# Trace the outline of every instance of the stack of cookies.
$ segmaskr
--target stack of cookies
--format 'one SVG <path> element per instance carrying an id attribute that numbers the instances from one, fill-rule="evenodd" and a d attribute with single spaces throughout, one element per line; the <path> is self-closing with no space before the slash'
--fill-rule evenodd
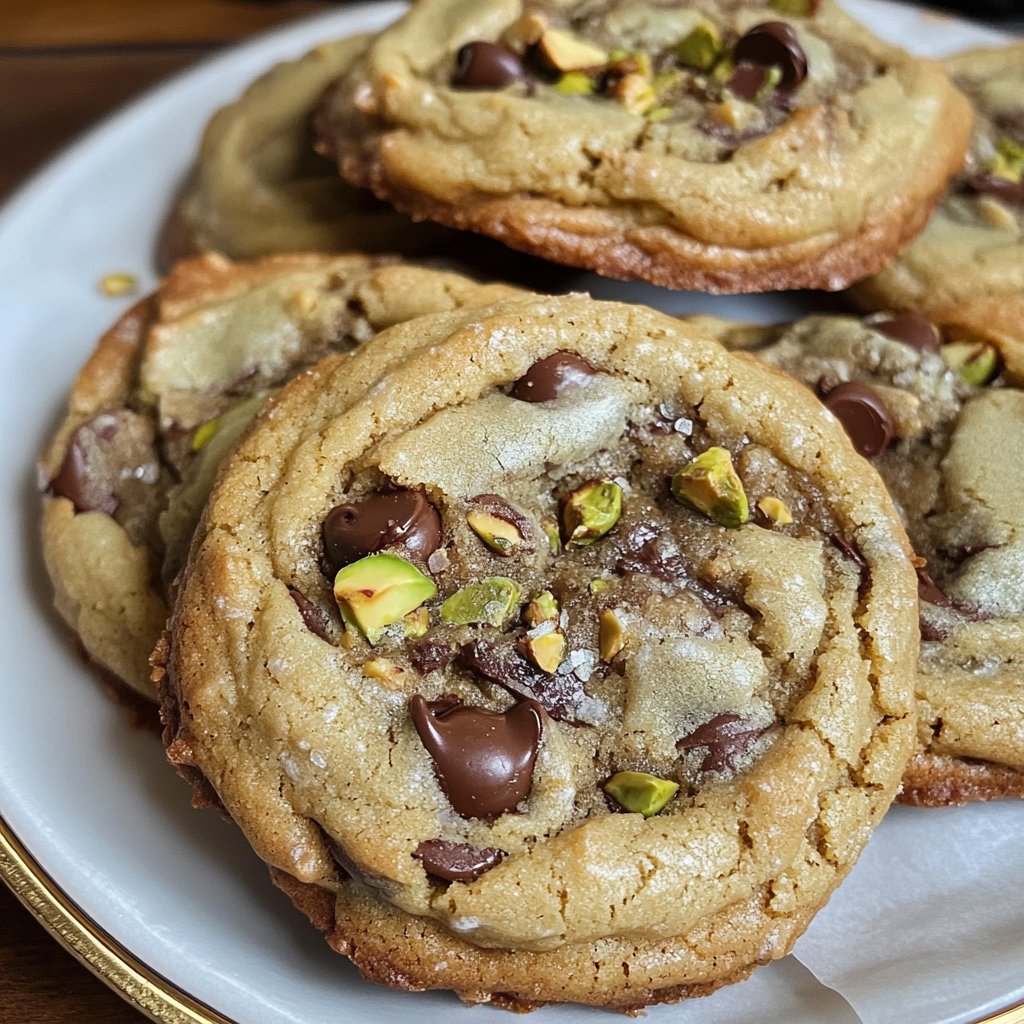
<path id="1" fill-rule="evenodd" d="M 1024 48 L 963 55 L 944 69 L 881 42 L 827 0 L 678 4 L 423 0 L 380 35 L 333 42 L 268 74 L 214 118 L 159 243 L 168 278 L 106 333 L 77 380 L 66 419 L 44 457 L 44 550 L 60 611 L 103 674 L 161 709 L 167 753 L 201 805 L 216 804 L 237 823 L 280 886 L 369 980 L 521 1010 L 565 1000 L 628 1010 L 707 993 L 784 954 L 846 875 L 893 799 L 936 806 L 1024 794 L 1024 354 Z M 849 287 L 869 316 L 817 316 L 771 329 L 551 293 L 561 271 L 542 260 L 666 286 L 720 292 Z M 472 231 L 531 255 L 531 290 L 457 273 L 504 249 L 467 243 Z M 431 265 L 365 253 L 381 244 Z"/>

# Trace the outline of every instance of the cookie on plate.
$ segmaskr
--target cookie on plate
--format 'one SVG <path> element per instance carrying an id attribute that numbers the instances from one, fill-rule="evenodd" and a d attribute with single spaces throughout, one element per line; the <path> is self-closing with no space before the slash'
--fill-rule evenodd
<path id="1" fill-rule="evenodd" d="M 446 233 L 435 227 L 416 225 L 364 191 L 352 189 L 339 180 L 330 162 L 314 153 L 310 121 L 316 102 L 327 85 L 346 69 L 367 44 L 368 36 L 356 36 L 320 45 L 300 59 L 279 64 L 249 86 L 240 98 L 220 110 L 206 126 L 195 166 L 165 222 L 158 245 L 158 264 L 167 271 L 179 260 L 209 250 L 242 260 L 283 252 L 340 250 L 423 252 L 438 248 Z"/>
<path id="2" fill-rule="evenodd" d="M 825 404 L 849 430 L 855 444 L 879 471 L 896 503 L 921 564 L 919 570 L 921 649 L 918 683 L 918 750 L 904 778 L 903 802 L 935 806 L 1024 794 L 1024 469 L 1024 391 L 1001 378 L 994 348 L 954 342 L 940 347 L 940 333 L 922 317 L 906 314 L 878 314 L 863 321 L 847 317 L 811 317 L 784 328 L 724 330 L 726 343 L 760 343 L 758 358 L 815 388 Z"/>
<path id="3" fill-rule="evenodd" d="M 892 264 L 854 289 L 853 296 L 866 309 L 902 309 L 916 311 L 943 327 L 946 333 L 967 340 L 986 340 L 1000 347 L 1008 378 L 1024 384 L 1024 41 L 1008 47 L 970 51 L 946 60 L 946 68 L 956 84 L 971 100 L 976 113 L 973 142 L 961 175 L 922 233 Z"/>
<path id="4" fill-rule="evenodd" d="M 135 305 L 104 335 L 76 381 L 65 420 L 41 460 L 43 492 L 42 545 L 59 612 L 78 635 L 90 658 L 131 688 L 154 700 L 147 659 L 166 622 L 166 592 L 185 557 L 191 534 L 219 462 L 272 389 L 326 352 L 351 349 L 383 327 L 424 312 L 448 309 L 472 300 L 489 301 L 511 289 L 479 285 L 456 275 L 406 266 L 377 257 L 278 256 L 245 265 L 211 254 L 179 265 L 154 295 Z"/>
<path id="5" fill-rule="evenodd" d="M 277 394 L 223 468 L 203 516 L 157 663 L 169 756 L 205 800 L 215 795 L 334 945 L 371 979 L 407 989 L 443 988 L 521 1009 L 556 1000 L 628 1008 L 705 993 L 784 953 L 850 867 L 893 796 L 912 748 L 916 618 L 915 579 L 905 535 L 880 481 L 802 386 L 743 355 L 729 355 L 705 331 L 641 306 L 533 296 L 422 318 L 391 328 L 346 360 L 329 357 Z M 754 522 L 752 511 L 766 500 L 790 510 L 789 523 Z M 370 365 L 378 346 L 387 346 L 388 372 Z"/>
<path id="6" fill-rule="evenodd" d="M 462 4 L 454 0 L 428 0 L 381 33 L 326 96 L 317 121 L 320 147 L 338 160 L 342 175 L 413 215 L 495 236 L 512 247 L 604 274 L 705 291 L 744 292 L 803 287 L 838 289 L 876 270 L 921 229 L 934 203 L 962 161 L 969 135 L 970 108 L 936 64 L 915 59 L 877 39 L 827 0 L 775 4 L 708 1 L 697 6 L 628 2 L 599 6 L 571 2 Z"/>

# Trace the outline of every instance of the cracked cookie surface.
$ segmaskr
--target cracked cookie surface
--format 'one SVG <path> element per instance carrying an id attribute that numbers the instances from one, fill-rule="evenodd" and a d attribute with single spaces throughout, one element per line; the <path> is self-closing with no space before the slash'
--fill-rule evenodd
<path id="1" fill-rule="evenodd" d="M 785 328 L 734 331 L 726 343 L 760 341 L 757 357 L 814 387 L 828 407 L 838 388 L 853 382 L 882 406 L 891 422 L 890 440 L 870 459 L 889 488 L 922 564 L 920 568 L 921 655 L 918 682 L 918 751 L 907 772 L 901 801 L 932 806 L 1024 794 L 1024 530 L 1024 392 L 1001 376 L 991 347 L 948 342 L 940 347 L 941 334 L 923 319 L 905 315 L 880 314 L 869 318 L 812 317 Z M 862 434 L 866 423 L 841 406 L 835 413 Z M 974 360 L 959 363 L 965 352 Z"/>
<path id="2" fill-rule="evenodd" d="M 368 977 L 405 988 L 452 988 L 465 999 L 516 1006 L 569 1000 L 629 1008 L 709 991 L 784 953 L 850 866 L 893 796 L 911 748 L 916 596 L 907 541 L 877 477 L 855 458 L 843 433 L 796 384 L 718 346 L 707 332 L 642 307 L 539 295 L 397 324 L 344 362 L 331 356 L 277 394 L 224 467 L 198 532 L 159 662 L 169 757 L 203 794 L 211 789 L 292 894 Z M 787 507 L 790 522 L 760 520 L 755 509 L 768 496 Z"/>
<path id="3" fill-rule="evenodd" d="M 416 5 L 400 22 L 381 33 L 326 98 L 318 118 L 321 148 L 338 159 L 342 176 L 413 214 L 497 237 L 510 246 L 567 264 L 679 288 L 735 292 L 801 287 L 839 288 L 875 270 L 921 228 L 929 211 L 962 160 L 969 129 L 969 108 L 938 68 L 882 43 L 828 1 L 807 4 L 805 16 L 784 15 L 767 3 L 705 2 L 689 6 L 649 3 L 523 3 L 518 0 L 471 6 L 436 0 Z"/>
<path id="4" fill-rule="evenodd" d="M 274 257 L 245 265 L 211 254 L 181 264 L 155 294 L 135 305 L 105 334 L 75 382 L 67 416 L 41 460 L 40 475 L 44 485 L 42 541 L 58 611 L 78 635 L 89 657 L 131 688 L 155 700 L 147 659 L 166 622 L 168 590 L 186 555 L 191 534 L 220 461 L 268 395 L 286 379 L 327 352 L 350 350 L 380 329 L 410 316 L 510 293 L 504 286 L 482 286 L 453 274 L 405 266 L 384 258 L 304 256 Z"/>
<path id="5" fill-rule="evenodd" d="M 1024 382 L 1024 133 L 1024 42 L 1001 48 L 970 51 L 948 59 L 944 65 L 956 85 L 969 97 L 975 110 L 975 129 L 967 160 L 952 189 L 931 218 L 922 234 L 883 271 L 858 285 L 852 295 L 866 309 L 905 309 L 919 312 L 949 332 L 966 338 L 987 340 L 1000 347 L 1008 376 L 1019 384 Z"/>

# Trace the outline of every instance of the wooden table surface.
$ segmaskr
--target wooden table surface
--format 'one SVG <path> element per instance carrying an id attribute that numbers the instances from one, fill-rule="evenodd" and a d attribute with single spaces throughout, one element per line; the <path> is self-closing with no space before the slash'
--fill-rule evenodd
<path id="1" fill-rule="evenodd" d="M 223 46 L 273 26 L 332 6 L 328 0 L 103 0 L 0 0 L 0 194 L 0 198 L 93 122 L 118 107 L 145 88 Z M 0 1019 L 6 1024 L 140 1024 L 149 1019 L 131 1007 L 66 953 L 0 882 Z"/>
<path id="2" fill-rule="evenodd" d="M 0 0 L 0 140 L 0 198 L 93 122 L 150 85 L 227 44 L 286 21 L 332 6 L 328 0 L 156 0 Z M 0 883 L 0 1019 L 15 1024 L 138 1024 L 148 1019 L 130 1007 L 63 950 Z M 4 97 L 18 97 L 18 102 L 5 102 Z"/>

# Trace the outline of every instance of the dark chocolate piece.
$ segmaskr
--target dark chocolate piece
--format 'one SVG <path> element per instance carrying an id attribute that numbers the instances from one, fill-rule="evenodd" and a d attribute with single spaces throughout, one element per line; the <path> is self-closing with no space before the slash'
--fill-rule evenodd
<path id="1" fill-rule="evenodd" d="M 54 495 L 66 498 L 72 502 L 76 512 L 97 511 L 113 516 L 120 503 L 114 492 L 114 480 L 104 464 L 103 448 L 114 440 L 119 430 L 121 418 L 128 410 L 120 409 L 100 413 L 77 427 L 70 437 L 65 457 L 58 472 L 49 483 L 50 490 Z"/>
<path id="2" fill-rule="evenodd" d="M 305 625 L 310 631 L 322 639 L 329 642 L 330 638 L 329 631 L 329 616 L 320 606 L 309 600 L 301 591 L 294 587 L 289 587 L 288 591 L 299 611 Z"/>
<path id="3" fill-rule="evenodd" d="M 328 561 L 335 572 L 354 561 L 392 546 L 401 545 L 410 553 L 425 559 L 438 548 L 441 535 L 441 519 L 437 511 L 419 490 L 404 489 L 390 492 L 372 494 L 356 502 L 337 505 L 328 514 L 323 526 L 324 550 Z"/>
<path id="4" fill-rule="evenodd" d="M 918 592 L 920 600 L 936 606 L 950 608 L 954 607 L 954 602 L 935 583 L 928 572 L 924 568 L 918 567 L 916 571 L 918 579 Z"/>
<path id="5" fill-rule="evenodd" d="M 522 700 L 503 714 L 465 705 L 453 707 L 446 703 L 439 706 L 417 694 L 411 697 L 409 706 L 414 726 L 434 762 L 439 782 L 455 811 L 462 816 L 491 819 L 513 811 L 529 795 L 532 785 L 533 771 L 543 727 L 543 709 L 533 700 Z"/>
<path id="6" fill-rule="evenodd" d="M 550 401 L 559 396 L 566 388 L 583 384 L 599 371 L 585 359 L 573 352 L 559 351 L 534 363 L 526 373 L 513 384 L 509 392 L 510 397 L 526 402 L 539 403 Z"/>
<path id="7" fill-rule="evenodd" d="M 473 41 L 461 47 L 456 54 L 456 66 L 452 79 L 452 86 L 470 89 L 500 89 L 524 77 L 523 63 L 518 55 L 505 47 L 486 41 Z"/>
<path id="8" fill-rule="evenodd" d="M 971 189 L 978 193 L 990 195 L 1012 205 L 1024 205 L 1024 181 L 1016 182 L 998 175 L 989 173 L 982 173 L 969 179 L 968 184 Z"/>
<path id="9" fill-rule="evenodd" d="M 781 72 L 780 90 L 791 91 L 801 84 L 807 75 L 808 66 L 806 56 L 792 27 L 784 22 L 766 22 L 751 28 L 734 45 L 733 56 L 737 65 L 747 63 L 779 68 Z"/>
<path id="10" fill-rule="evenodd" d="M 452 661 L 456 653 L 453 647 L 447 642 L 438 638 L 429 637 L 423 640 L 410 645 L 409 650 L 410 661 L 417 672 L 424 676 L 437 669 L 446 668 Z"/>
<path id="11" fill-rule="evenodd" d="M 690 734 L 677 741 L 676 748 L 681 752 L 704 746 L 708 750 L 700 766 L 702 772 L 733 770 L 737 759 L 749 750 L 755 741 L 767 731 L 768 727 L 751 726 L 737 713 L 723 713 L 700 726 Z"/>
<path id="12" fill-rule="evenodd" d="M 860 382 L 851 381 L 839 384 L 830 390 L 824 399 L 824 404 L 840 421 L 858 453 L 868 458 L 878 457 L 887 449 L 895 433 L 895 421 L 890 411 L 879 394 L 869 386 Z"/>
<path id="13" fill-rule="evenodd" d="M 893 313 L 881 314 L 867 318 L 864 323 L 893 340 L 900 341 L 919 351 L 936 353 L 940 352 L 940 339 L 937 329 L 928 319 L 914 312 Z"/>
<path id="14" fill-rule="evenodd" d="M 770 69 L 764 65 L 751 63 L 739 63 L 726 83 L 728 89 L 738 97 L 749 102 L 755 101 L 761 91 L 770 80 Z"/>
<path id="15" fill-rule="evenodd" d="M 412 856 L 420 860 L 426 873 L 441 880 L 463 882 L 472 881 L 500 863 L 504 856 L 502 851 L 491 847 L 480 849 L 465 843 L 458 843 L 441 839 L 434 839 L 421 842 Z"/>
<path id="16" fill-rule="evenodd" d="M 621 554 L 614 564 L 614 571 L 620 575 L 638 574 L 649 575 L 670 582 L 683 580 L 689 577 L 683 560 L 678 554 L 664 555 L 660 550 L 658 544 L 658 531 L 649 523 L 641 521 L 632 525 L 619 544 Z"/>

